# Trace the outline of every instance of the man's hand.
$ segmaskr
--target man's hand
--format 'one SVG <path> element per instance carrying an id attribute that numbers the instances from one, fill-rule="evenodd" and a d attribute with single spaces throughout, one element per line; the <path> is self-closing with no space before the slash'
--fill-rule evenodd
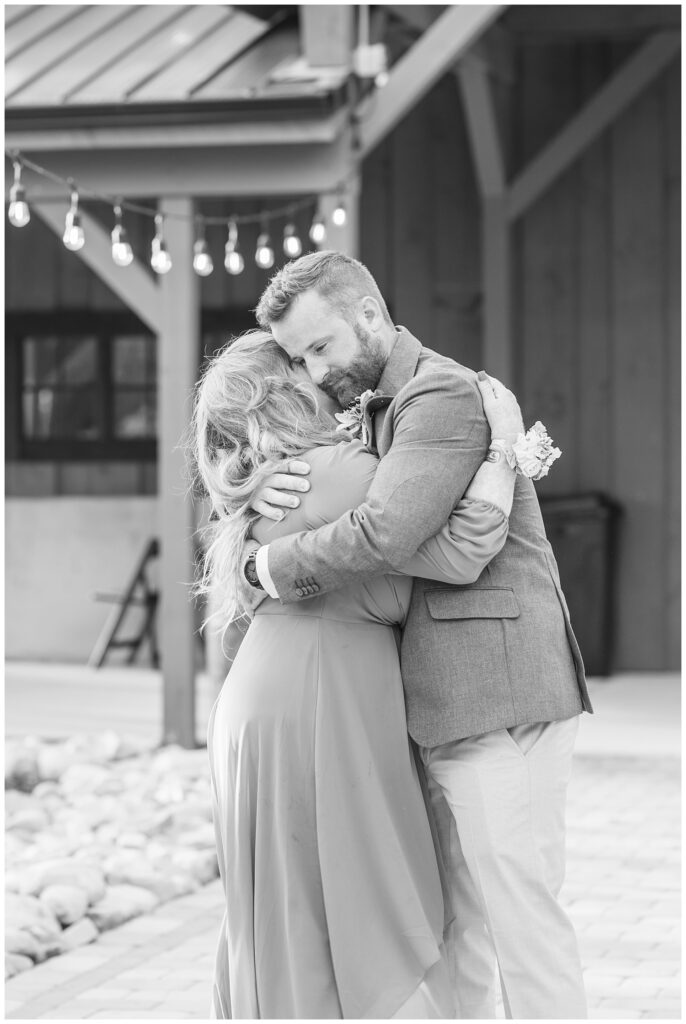
<path id="1" fill-rule="evenodd" d="M 521 411 L 516 396 L 498 380 L 481 370 L 477 376 L 477 381 L 482 397 L 484 409 L 491 431 L 492 439 L 500 439 L 512 444 L 516 441 L 520 434 L 525 433 Z"/>
<path id="2" fill-rule="evenodd" d="M 254 495 L 251 506 L 253 510 L 265 518 L 275 521 L 280 521 L 287 513 L 288 509 L 296 507 L 300 504 L 300 498 L 294 492 L 304 492 L 310 490 L 310 482 L 304 478 L 310 471 L 309 463 L 299 460 L 291 460 L 286 463 L 286 472 L 275 473 L 267 477 L 260 489 Z"/>

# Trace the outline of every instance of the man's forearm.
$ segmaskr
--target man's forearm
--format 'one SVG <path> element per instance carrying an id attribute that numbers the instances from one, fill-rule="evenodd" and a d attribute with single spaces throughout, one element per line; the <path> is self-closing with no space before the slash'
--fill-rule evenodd
<path id="1" fill-rule="evenodd" d="M 403 390 L 394 419 L 394 439 L 391 448 L 381 461 L 365 502 L 329 524 L 316 530 L 278 539 L 269 545 L 268 569 L 282 602 L 300 600 L 298 579 L 313 579 L 321 593 L 387 572 L 398 571 L 414 555 L 422 543 L 442 528 L 483 460 L 490 437 L 477 390 L 468 380 L 434 373 L 420 381 L 417 377 Z"/>

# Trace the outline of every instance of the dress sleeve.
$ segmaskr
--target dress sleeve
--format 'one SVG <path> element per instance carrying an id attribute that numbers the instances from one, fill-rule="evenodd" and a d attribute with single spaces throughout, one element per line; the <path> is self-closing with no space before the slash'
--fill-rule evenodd
<path id="1" fill-rule="evenodd" d="M 415 554 L 401 569 L 402 574 L 436 580 L 452 584 L 467 584 L 475 582 L 485 567 L 504 545 L 507 538 L 509 522 L 503 510 L 483 500 L 463 498 L 452 513 L 448 522 L 437 534 L 423 543 Z"/>

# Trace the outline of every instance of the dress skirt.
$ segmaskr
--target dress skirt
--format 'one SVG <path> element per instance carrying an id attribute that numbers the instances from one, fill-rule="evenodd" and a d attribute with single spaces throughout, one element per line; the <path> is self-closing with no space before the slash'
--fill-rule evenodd
<path id="1" fill-rule="evenodd" d="M 297 606 L 283 606 L 269 598 L 261 605 L 247 633 L 211 715 L 208 732 L 216 837 L 227 908 L 218 946 L 212 1012 L 215 1018 L 389 1019 L 410 996 L 439 957 L 444 924 L 443 898 L 432 836 L 408 738 L 395 632 L 391 625 L 355 614 L 356 603 L 333 605 L 317 598 Z"/>

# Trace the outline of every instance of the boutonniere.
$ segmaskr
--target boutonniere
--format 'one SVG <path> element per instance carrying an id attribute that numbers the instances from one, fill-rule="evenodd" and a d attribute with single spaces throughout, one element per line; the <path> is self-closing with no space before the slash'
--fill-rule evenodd
<path id="1" fill-rule="evenodd" d="M 335 431 L 348 433 L 353 438 L 359 438 L 365 446 L 368 442 L 368 435 L 364 415 L 366 407 L 370 399 L 380 394 L 379 390 L 373 391 L 369 389 L 355 398 L 343 412 L 334 414 L 339 423 Z"/>

